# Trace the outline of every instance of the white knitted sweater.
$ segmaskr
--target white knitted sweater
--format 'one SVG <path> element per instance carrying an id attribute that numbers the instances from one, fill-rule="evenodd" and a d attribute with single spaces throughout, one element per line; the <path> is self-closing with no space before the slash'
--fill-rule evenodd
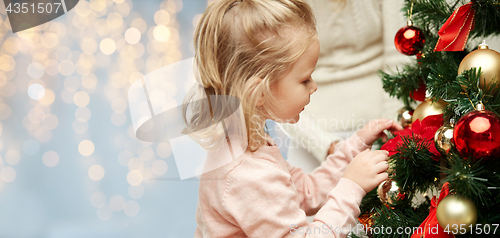
<path id="1" fill-rule="evenodd" d="M 311 102 L 301 114 L 299 122 L 295 124 L 282 124 L 293 139 L 291 145 L 305 148 L 320 161 L 324 161 L 328 149 L 333 141 L 347 138 L 351 134 L 358 130 L 370 120 L 383 117 L 388 118 L 394 118 L 396 111 L 404 105 L 395 99 L 391 99 L 383 89 L 381 81 L 377 73 L 378 70 L 387 70 L 388 66 L 394 70 L 397 66 L 416 58 L 400 54 L 394 47 L 394 37 L 397 31 L 406 24 L 406 19 L 401 11 L 403 0 L 346 0 L 345 8 L 341 8 L 342 4 L 334 0 L 307 0 L 315 12 L 317 20 L 317 28 L 320 41 L 320 57 L 313 78 L 318 85 L 318 90 L 311 97 Z"/>

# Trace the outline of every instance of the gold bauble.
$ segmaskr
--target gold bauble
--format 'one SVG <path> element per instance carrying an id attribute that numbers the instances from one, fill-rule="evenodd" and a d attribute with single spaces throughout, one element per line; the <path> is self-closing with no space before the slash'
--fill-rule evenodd
<path id="1" fill-rule="evenodd" d="M 469 199 L 461 196 L 455 195 L 449 195 L 439 202 L 436 212 L 437 219 L 440 226 L 445 230 L 448 225 L 448 230 L 454 231 L 453 227 L 457 226 L 460 228 L 464 227 L 468 233 L 470 226 L 473 228 L 477 220 L 477 211 L 476 207 L 473 202 Z M 463 232 L 458 234 L 464 234 Z"/>
<path id="2" fill-rule="evenodd" d="M 452 146 L 453 132 L 453 127 L 449 125 L 442 125 L 436 132 L 434 138 L 435 146 L 442 155 L 446 155 L 448 153 Z"/>
<path id="3" fill-rule="evenodd" d="M 484 43 L 480 45 L 478 49 L 473 51 L 466 56 L 461 62 L 458 71 L 459 76 L 463 71 L 468 70 L 475 67 L 478 71 L 480 66 L 482 73 L 480 80 L 479 85 L 481 89 L 485 90 L 488 85 L 492 80 L 498 83 L 500 75 L 500 53 L 491 49 Z"/>
<path id="4" fill-rule="evenodd" d="M 395 118 L 395 121 L 399 123 L 404 128 L 408 126 L 412 123 L 412 117 L 414 110 L 410 107 L 403 107 L 397 111 L 397 114 Z"/>
<path id="5" fill-rule="evenodd" d="M 416 121 L 418 118 L 421 122 L 425 117 L 432 115 L 435 115 L 442 114 L 446 106 L 446 102 L 442 100 L 439 100 L 433 103 L 431 99 L 427 99 L 419 105 L 414 111 L 413 115 L 412 116 L 412 123 Z"/>
<path id="6" fill-rule="evenodd" d="M 377 189 L 378 196 L 380 200 L 382 203 L 392 205 L 393 202 L 396 198 L 399 193 L 399 189 L 396 184 L 396 182 L 391 179 L 388 179 L 380 184 Z"/>

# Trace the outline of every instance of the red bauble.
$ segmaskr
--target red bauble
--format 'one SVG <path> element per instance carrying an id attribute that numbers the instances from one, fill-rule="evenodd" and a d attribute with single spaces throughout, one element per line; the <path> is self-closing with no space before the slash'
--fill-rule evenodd
<path id="1" fill-rule="evenodd" d="M 394 41 L 397 50 L 403 54 L 408 55 L 414 55 L 420 52 L 420 50 L 424 47 L 425 39 L 423 32 L 419 29 L 413 26 L 405 26 L 399 30 L 396 34 Z"/>
<path id="2" fill-rule="evenodd" d="M 484 110 L 479 111 L 474 111 L 467 114 L 459 120 L 454 129 L 453 138 L 455 146 L 460 153 L 465 157 L 471 156 L 475 159 L 483 158 L 486 159 L 490 159 L 500 154 L 500 118 L 492 112 Z"/>
<path id="3" fill-rule="evenodd" d="M 410 93 L 410 97 L 415 100 L 419 101 L 423 101 L 425 100 L 426 92 L 426 87 L 425 83 L 422 82 L 419 88 Z"/>

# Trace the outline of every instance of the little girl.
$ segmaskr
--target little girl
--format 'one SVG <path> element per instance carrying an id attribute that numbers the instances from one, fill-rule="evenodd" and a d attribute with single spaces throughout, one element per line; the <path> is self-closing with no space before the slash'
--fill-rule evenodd
<path id="1" fill-rule="evenodd" d="M 311 94 L 316 91 L 317 86 L 311 77 L 319 56 L 319 44 L 315 27 L 315 20 L 309 6 L 300 0 L 219 0 L 209 6 L 201 18 L 195 33 L 195 43 L 198 83 L 202 85 L 209 98 L 215 95 L 229 95 L 239 99 L 243 114 L 246 132 L 244 153 L 219 168 L 203 173 L 200 179 L 199 197 L 196 215 L 197 227 L 194 237 L 252 237 L 261 238 L 296 237 L 344 237 L 354 227 L 360 212 L 359 207 L 362 197 L 387 178 L 388 155 L 387 151 L 369 151 L 370 145 L 387 129 L 393 131 L 403 129 L 391 120 L 381 119 L 372 121 L 350 138 L 338 144 L 335 153 L 329 156 L 325 162 L 310 174 L 305 174 L 301 169 L 290 165 L 284 159 L 274 141 L 264 132 L 265 119 L 291 123 L 298 122 L 300 113 L 309 102 Z M 207 115 L 196 115 L 187 123 L 195 127 L 207 122 L 200 121 Z M 221 154 L 214 153 L 207 155 L 206 162 L 221 160 Z M 222 121 L 211 107 L 209 115 L 213 121 Z M 316 214 L 312 223 L 308 223 L 306 216 Z M 212 140 L 197 140 L 206 144 Z"/>

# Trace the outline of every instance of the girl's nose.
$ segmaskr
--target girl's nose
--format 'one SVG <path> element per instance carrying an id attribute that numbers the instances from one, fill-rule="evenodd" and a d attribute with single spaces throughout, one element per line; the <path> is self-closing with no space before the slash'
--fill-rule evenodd
<path id="1" fill-rule="evenodd" d="M 312 95 L 317 89 L 317 85 L 314 80 L 311 79 L 312 82 L 310 91 L 310 95 Z"/>

